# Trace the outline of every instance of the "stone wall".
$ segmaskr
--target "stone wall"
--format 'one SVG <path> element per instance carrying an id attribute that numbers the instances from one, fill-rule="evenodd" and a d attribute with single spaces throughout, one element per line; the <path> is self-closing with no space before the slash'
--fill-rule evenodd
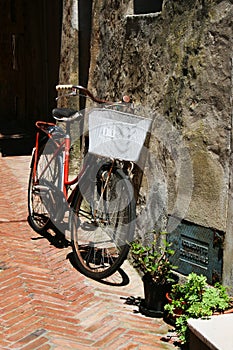
<path id="1" fill-rule="evenodd" d="M 61 46 L 60 61 L 60 65 L 59 84 L 76 84 L 79 80 L 79 41 L 78 10 L 78 0 L 63 0 L 63 14 L 62 25 Z M 58 101 L 58 106 L 68 106 L 75 108 L 79 108 L 79 101 L 76 99 L 70 99 L 68 100 L 63 98 Z"/>
<path id="2" fill-rule="evenodd" d="M 89 88 L 101 97 L 116 100 L 126 93 L 131 95 L 136 105 L 141 105 L 154 112 L 154 121 L 150 143 L 150 150 L 140 195 L 142 207 L 147 207 L 150 214 L 144 217 L 143 227 L 152 225 L 161 218 L 155 212 L 175 215 L 192 223 L 217 230 L 225 235 L 225 258 L 223 276 L 226 284 L 231 284 L 233 277 L 233 266 L 231 260 L 233 252 L 233 214 L 231 181 L 232 175 L 232 72 L 233 22 L 233 0 L 227 0 L 165 0 L 161 13 L 134 15 L 133 0 L 93 0 L 93 28 Z"/>
<path id="3" fill-rule="evenodd" d="M 231 73 L 232 39 L 232 24 L 233 4 L 229 1 L 198 0 L 194 1 L 180 0 L 175 2 L 170 0 L 164 2 L 162 13 L 143 15 L 133 15 L 133 1 L 113 1 L 95 0 L 93 7 L 93 22 L 92 57 L 90 73 L 89 87 L 102 97 L 118 100 L 123 93 L 131 94 L 135 102 L 149 107 L 180 130 L 192 160 L 194 186 L 190 205 L 185 218 L 194 223 L 226 231 L 226 213 L 228 201 L 229 173 L 229 157 L 231 149 L 232 88 Z M 168 194 L 168 207 L 177 194 L 172 185 L 175 182 L 170 179 L 167 186 L 172 190 Z M 156 152 L 158 148 L 152 134 L 150 148 Z M 164 174 L 168 172 L 168 165 L 165 161 L 162 165 Z M 164 155 L 157 155 L 162 159 Z"/>
<path id="4" fill-rule="evenodd" d="M 78 37 L 78 1 L 74 0 L 63 0 L 63 13 L 61 47 L 60 70 L 60 83 L 63 84 L 71 83 L 76 84 L 78 80 L 78 44 L 79 46 Z"/>
<path id="5" fill-rule="evenodd" d="M 161 227 L 161 219 L 170 215 L 174 219 L 169 221 L 171 230 L 176 226 L 180 219 L 184 219 L 191 223 L 216 230 L 225 236 L 224 263 L 223 275 L 225 284 L 231 284 L 233 280 L 233 265 L 231 261 L 233 253 L 233 236 L 232 169 L 232 94 L 233 0 L 164 0 L 162 12 L 142 15 L 134 15 L 134 0 L 93 0 L 92 15 L 91 59 L 89 75 L 89 89 L 102 99 L 119 100 L 125 94 L 131 95 L 137 108 L 153 116 L 153 124 L 149 146 L 149 151 L 139 197 L 140 208 L 138 228 L 144 232 L 158 223 Z M 77 6 L 78 0 L 70 0 L 64 3 L 63 24 L 63 36 L 60 83 L 78 82 L 78 56 Z"/>

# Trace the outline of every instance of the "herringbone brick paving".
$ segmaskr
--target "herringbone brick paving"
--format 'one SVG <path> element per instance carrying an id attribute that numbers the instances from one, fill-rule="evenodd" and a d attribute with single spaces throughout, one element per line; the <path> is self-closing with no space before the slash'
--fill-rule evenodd
<path id="1" fill-rule="evenodd" d="M 34 232 L 27 223 L 27 184 L 30 156 L 18 157 L 0 158 L 0 234 L 1 244 L 0 267 L 0 307 L 1 311 L 0 336 L 0 349 L 46 350 L 51 349 L 61 350 L 76 349 L 86 350 L 96 349 L 121 350 L 138 349 L 142 350 L 155 349 L 175 349 L 175 345 L 163 341 L 161 337 L 166 337 L 168 326 L 162 319 L 147 318 L 139 313 L 137 305 L 125 303 L 129 296 L 143 297 L 141 279 L 127 261 L 123 266 L 123 272 L 116 274 L 103 283 L 96 282 L 83 276 L 72 266 L 71 249 L 69 245 L 59 243 L 51 233 L 44 237 Z"/>

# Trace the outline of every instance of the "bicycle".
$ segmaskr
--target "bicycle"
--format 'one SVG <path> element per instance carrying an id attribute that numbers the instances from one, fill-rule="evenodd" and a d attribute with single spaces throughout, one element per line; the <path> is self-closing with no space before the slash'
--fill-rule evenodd
<path id="1" fill-rule="evenodd" d="M 29 222 L 35 231 L 42 233 L 54 225 L 58 227 L 68 216 L 68 229 L 71 235 L 71 242 L 75 264 L 84 275 L 97 280 L 106 278 L 113 274 L 121 265 L 126 258 L 129 250 L 129 242 L 133 239 L 135 227 L 136 207 L 133 185 L 129 176 L 133 166 L 132 158 L 138 157 L 139 153 L 137 130 L 144 129 L 139 133 L 142 145 L 150 126 L 150 121 L 140 117 L 135 117 L 128 113 L 114 110 L 115 107 L 120 108 L 125 106 L 129 100 L 112 104 L 93 96 L 89 90 L 81 86 L 69 85 L 57 85 L 57 90 L 66 89 L 71 90 L 70 96 L 76 96 L 80 92 L 89 97 L 93 101 L 101 105 L 101 108 L 94 108 L 88 113 L 89 131 L 89 149 L 84 159 L 82 169 L 74 179 L 69 180 L 69 167 L 71 143 L 71 124 L 76 121 L 80 122 L 84 116 L 78 111 L 66 108 L 55 108 L 52 113 L 56 120 L 65 123 L 65 131 L 59 126 L 54 123 L 36 121 L 37 128 L 36 141 L 32 157 L 28 191 L 28 200 Z M 137 141 L 136 151 L 129 147 L 129 142 L 132 137 Z M 122 135 L 122 130 L 126 132 L 126 137 Z M 74 189 L 70 189 L 71 185 L 75 185 Z M 123 157 L 121 152 L 125 150 Z M 136 126 L 140 124 L 140 129 Z"/>

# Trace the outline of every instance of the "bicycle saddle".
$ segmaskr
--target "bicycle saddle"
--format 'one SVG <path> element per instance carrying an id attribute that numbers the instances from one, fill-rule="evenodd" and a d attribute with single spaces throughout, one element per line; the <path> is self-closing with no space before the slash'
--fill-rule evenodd
<path id="1" fill-rule="evenodd" d="M 74 120 L 80 116 L 82 116 L 76 111 L 72 109 L 68 108 L 56 108 L 52 110 L 52 114 L 55 119 L 61 121 L 69 121 Z"/>

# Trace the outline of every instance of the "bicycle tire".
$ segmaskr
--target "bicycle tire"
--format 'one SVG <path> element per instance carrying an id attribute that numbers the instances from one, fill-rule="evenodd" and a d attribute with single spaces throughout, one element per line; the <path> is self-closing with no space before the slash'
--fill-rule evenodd
<path id="1" fill-rule="evenodd" d="M 46 199 L 41 190 L 40 187 L 48 187 L 49 189 L 49 184 L 54 187 L 57 186 L 61 186 L 62 170 L 62 154 L 58 153 L 53 159 L 54 152 L 56 151 L 57 147 L 53 141 L 46 139 L 39 147 L 36 168 L 36 172 L 37 182 L 35 185 L 33 177 L 34 167 L 36 158 L 34 153 L 31 164 L 31 169 L 29 177 L 28 192 L 28 214 L 29 212 L 28 220 L 30 225 L 36 232 L 41 233 L 46 231 L 50 225 L 51 221 L 50 222 L 51 213 L 50 215 L 49 203 L 46 203 Z"/>
<path id="2" fill-rule="evenodd" d="M 113 169 L 110 179 L 106 185 L 106 180 L 101 179 L 101 173 L 106 170 L 106 166 L 102 166 L 95 179 L 86 184 L 87 190 L 82 190 L 82 186 L 80 186 L 73 204 L 70 219 L 71 242 L 74 261 L 79 271 L 88 277 L 96 280 L 100 280 L 108 277 L 118 270 L 126 258 L 129 250 L 129 242 L 133 239 L 135 223 L 135 203 L 133 189 L 131 182 L 121 169 L 117 168 Z M 93 211 L 98 218 L 98 222 L 92 223 Z M 105 186 L 104 194 L 101 199 L 101 192 Z M 95 202 L 95 207 L 92 206 Z"/>

